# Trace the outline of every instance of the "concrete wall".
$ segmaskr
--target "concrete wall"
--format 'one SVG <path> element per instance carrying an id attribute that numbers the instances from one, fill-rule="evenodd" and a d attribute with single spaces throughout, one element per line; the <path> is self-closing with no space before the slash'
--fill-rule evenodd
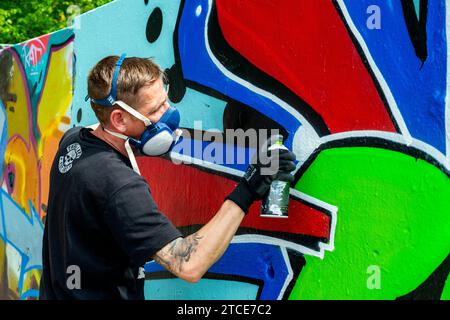
<path id="1" fill-rule="evenodd" d="M 0 234 L 0 298 L 36 298 L 41 266 L 42 220 L 45 214 L 48 191 L 48 173 L 60 136 L 71 125 L 91 125 L 97 120 L 85 100 L 87 72 L 98 60 L 108 55 L 152 57 L 168 72 L 171 81 L 170 100 L 181 112 L 181 127 L 200 134 L 170 156 L 174 159 L 190 160 L 191 164 L 177 165 L 167 159 L 139 158 L 138 162 L 159 206 L 183 232 L 190 233 L 198 229 L 212 217 L 248 164 L 226 164 L 209 151 L 213 145 L 223 157 L 243 147 L 210 142 L 202 133 L 209 130 L 278 128 L 287 134 L 286 144 L 296 152 L 299 162 L 287 219 L 260 218 L 258 204 L 253 206 L 226 253 L 199 283 L 192 285 L 173 278 L 156 263 L 147 263 L 145 292 L 148 299 L 204 298 L 263 299 L 386 299 L 409 298 L 449 299 L 450 237 L 450 126 L 447 96 L 447 20 L 450 12 L 444 0 L 430 1 L 339 0 L 333 1 L 286 0 L 277 2 L 262 0 L 118 0 L 81 16 L 73 28 L 31 40 L 0 52 L 2 106 L 0 115 L 2 174 Z"/>

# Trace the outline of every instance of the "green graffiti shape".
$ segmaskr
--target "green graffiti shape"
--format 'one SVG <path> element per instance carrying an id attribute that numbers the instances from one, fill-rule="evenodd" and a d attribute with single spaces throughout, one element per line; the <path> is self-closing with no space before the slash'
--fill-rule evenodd
<path id="1" fill-rule="evenodd" d="M 436 167 L 425 161 L 394 151 L 363 147 L 352 147 L 323 150 L 296 185 L 296 189 L 339 207 L 334 251 L 326 253 L 323 260 L 313 257 L 306 257 L 306 264 L 298 279 L 289 299 L 393 299 L 406 294 L 418 287 L 439 265 L 449 253 L 450 233 L 450 178 Z"/>

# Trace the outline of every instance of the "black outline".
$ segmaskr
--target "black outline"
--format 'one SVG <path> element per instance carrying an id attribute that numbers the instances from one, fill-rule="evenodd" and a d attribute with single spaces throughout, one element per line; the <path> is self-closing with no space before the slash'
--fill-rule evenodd
<path id="1" fill-rule="evenodd" d="M 81 123 L 82 117 L 82 108 L 78 108 L 80 109 L 77 111 L 77 122 L 80 123 Z"/>
<path id="2" fill-rule="evenodd" d="M 179 33 L 178 35 L 179 29 L 179 25 L 180 25 L 183 12 L 186 0 L 180 0 L 180 5 L 174 30 L 173 35 L 174 58 L 175 65 L 179 66 L 180 75 L 179 75 L 184 81 L 184 79 L 181 60 L 179 46 L 178 47 Z"/>
<path id="3" fill-rule="evenodd" d="M 420 0 L 420 6 L 419 17 L 417 17 L 415 10 L 415 6 L 412 0 L 401 0 L 401 3 L 403 11 L 405 22 L 411 42 L 414 48 L 416 56 L 422 61 L 422 67 L 428 56 L 427 45 L 427 30 L 426 28 L 428 12 L 428 0 Z"/>
<path id="4" fill-rule="evenodd" d="M 292 269 L 293 274 L 292 278 L 287 287 L 285 291 L 281 300 L 288 300 L 289 296 L 290 296 L 300 274 L 306 264 L 306 261 L 303 254 L 300 253 L 291 249 L 287 249 L 287 251 L 289 258 L 289 262 Z"/>
<path id="5" fill-rule="evenodd" d="M 436 167 L 443 172 L 450 178 L 450 171 L 446 169 L 444 165 L 427 153 L 412 146 L 408 146 L 394 141 L 379 137 L 374 137 L 369 136 L 365 137 L 351 137 L 330 141 L 322 144 L 317 148 L 314 151 L 295 174 L 295 178 L 296 184 L 321 152 L 324 150 L 336 148 L 361 147 L 374 148 L 398 152 L 413 157 L 417 160 L 423 160 Z"/>
<path id="6" fill-rule="evenodd" d="M 450 271 L 450 253 L 444 260 L 431 274 L 427 279 L 414 290 L 407 294 L 399 297 L 395 300 L 440 300 L 442 294 Z"/>

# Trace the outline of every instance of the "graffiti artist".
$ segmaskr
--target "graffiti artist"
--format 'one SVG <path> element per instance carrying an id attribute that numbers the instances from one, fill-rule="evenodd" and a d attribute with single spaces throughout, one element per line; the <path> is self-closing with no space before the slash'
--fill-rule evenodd
<path id="1" fill-rule="evenodd" d="M 279 165 L 275 175 L 261 175 L 262 164 L 252 164 L 232 192 L 228 195 L 214 217 L 198 231 L 185 237 L 157 207 L 146 181 L 141 174 L 134 155 L 158 156 L 167 154 L 177 142 L 179 134 L 180 113 L 168 103 L 164 72 L 149 59 L 123 56 L 108 56 L 96 64 L 88 76 L 88 98 L 100 124 L 94 128 L 75 127 L 67 131 L 61 139 L 50 173 L 50 187 L 43 245 L 43 272 L 40 289 L 40 299 L 144 299 L 144 288 L 145 274 L 142 265 L 153 259 L 177 277 L 192 283 L 198 282 L 207 271 L 224 253 L 253 202 L 260 199 L 265 195 L 274 179 L 291 182 L 295 179 L 291 173 L 295 168 L 295 155 L 286 149 L 270 155 L 271 162 L 278 161 Z M 68 266 L 77 266 L 79 270 L 79 284 L 68 288 Z"/>

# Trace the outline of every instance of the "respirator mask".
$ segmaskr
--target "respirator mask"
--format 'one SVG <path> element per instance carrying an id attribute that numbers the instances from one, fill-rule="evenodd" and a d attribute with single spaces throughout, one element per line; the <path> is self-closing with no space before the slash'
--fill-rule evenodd
<path id="1" fill-rule="evenodd" d="M 90 100 L 96 104 L 107 107 L 111 107 L 117 105 L 138 119 L 144 122 L 146 129 L 141 135 L 139 140 L 104 128 L 105 131 L 116 137 L 126 140 L 125 147 L 134 171 L 140 174 L 133 152 L 130 146 L 130 144 L 140 151 L 141 154 L 149 156 L 160 156 L 171 151 L 180 138 L 182 131 L 178 129 L 180 121 L 180 115 L 177 109 L 171 106 L 167 109 L 158 122 L 153 123 L 146 117 L 133 108 L 122 101 L 116 100 L 117 94 L 116 90 L 118 77 L 121 66 L 127 54 L 123 54 L 117 62 L 115 68 L 112 83 L 111 90 L 107 97 L 100 99 L 93 99 L 87 96 L 85 101 Z"/>

